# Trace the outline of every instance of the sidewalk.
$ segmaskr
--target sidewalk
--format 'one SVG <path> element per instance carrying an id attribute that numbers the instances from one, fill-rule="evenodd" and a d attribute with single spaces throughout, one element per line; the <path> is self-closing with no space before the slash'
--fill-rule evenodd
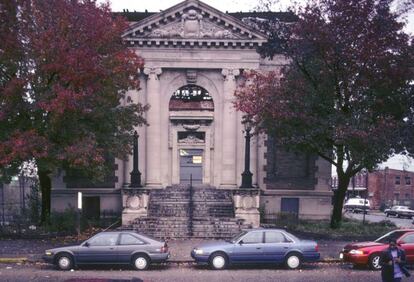
<path id="1" fill-rule="evenodd" d="M 0 263 L 10 262 L 10 263 L 27 261 L 32 262 L 41 262 L 43 253 L 47 249 L 70 245 L 74 245 L 80 243 L 75 241 L 62 241 L 62 239 L 54 240 L 28 240 L 22 239 L 12 240 L 6 239 L 8 240 L 0 240 Z M 197 245 L 207 241 L 203 239 L 190 239 L 188 240 L 172 240 L 168 242 L 169 248 L 171 255 L 170 261 L 175 263 L 184 262 L 192 262 L 193 260 L 190 255 L 191 250 Z M 340 251 L 347 242 L 341 241 L 319 240 L 318 243 L 321 256 L 321 261 L 329 262 L 338 260 L 339 254 Z"/>

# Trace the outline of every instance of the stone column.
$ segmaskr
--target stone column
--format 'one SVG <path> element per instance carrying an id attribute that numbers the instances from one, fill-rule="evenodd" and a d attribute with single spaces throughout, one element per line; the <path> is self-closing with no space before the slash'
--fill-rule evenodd
<path id="1" fill-rule="evenodd" d="M 144 68 L 144 74 L 148 75 L 147 82 L 147 101 L 150 106 L 147 115 L 147 121 L 149 125 L 147 129 L 146 140 L 147 151 L 146 158 L 146 186 L 151 187 L 161 187 L 161 172 L 160 168 L 161 162 L 161 144 L 160 103 L 160 85 L 158 76 L 162 73 L 161 68 Z"/>
<path id="2" fill-rule="evenodd" d="M 237 167 L 236 163 L 237 155 L 237 115 L 236 110 L 233 105 L 234 97 L 234 93 L 236 89 L 236 78 L 241 72 L 237 69 L 223 69 L 222 73 L 224 77 L 223 94 L 223 104 L 222 127 L 223 131 L 222 138 L 222 164 L 221 185 L 222 187 L 233 188 L 237 187 Z"/>
<path id="3" fill-rule="evenodd" d="M 180 160 L 178 148 L 178 140 L 177 142 L 178 137 L 177 128 L 174 127 L 170 129 L 172 131 L 170 137 L 172 145 L 172 184 L 179 184 L 180 180 L 179 173 Z"/>

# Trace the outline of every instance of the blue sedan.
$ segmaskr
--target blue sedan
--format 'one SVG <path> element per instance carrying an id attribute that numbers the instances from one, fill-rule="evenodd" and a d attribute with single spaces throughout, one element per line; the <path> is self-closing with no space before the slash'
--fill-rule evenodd
<path id="1" fill-rule="evenodd" d="M 208 264 L 215 270 L 225 269 L 229 264 L 264 263 L 274 263 L 285 264 L 288 269 L 296 269 L 300 267 L 303 262 L 314 262 L 319 260 L 320 256 L 317 243 L 309 240 L 300 240 L 295 236 L 281 229 L 253 229 L 251 230 L 242 232 L 230 240 L 207 243 L 197 246 L 192 250 L 191 255 L 198 264 Z"/>

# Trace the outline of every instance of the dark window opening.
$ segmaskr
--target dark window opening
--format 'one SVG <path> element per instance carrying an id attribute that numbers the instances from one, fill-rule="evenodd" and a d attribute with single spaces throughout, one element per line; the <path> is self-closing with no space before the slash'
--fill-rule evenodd
<path id="1" fill-rule="evenodd" d="M 396 176 L 395 179 L 395 184 L 399 185 L 400 183 L 400 176 Z"/>
<path id="2" fill-rule="evenodd" d="M 405 177 L 405 184 L 407 185 L 411 185 L 411 178 L 409 177 Z"/>
<path id="3" fill-rule="evenodd" d="M 195 85 L 185 85 L 174 92 L 170 100 L 169 106 L 169 110 L 177 111 L 184 110 L 201 110 L 214 111 L 214 105 L 213 100 L 207 90 L 199 86 Z"/>
<path id="4" fill-rule="evenodd" d="M 83 215 L 86 219 L 93 220 L 99 220 L 100 218 L 100 197 L 98 196 L 86 196 L 82 198 L 83 214 Z"/>
<path id="5" fill-rule="evenodd" d="M 178 132 L 178 140 L 181 141 L 186 139 L 190 139 L 193 138 L 200 141 L 204 141 L 205 139 L 205 132 Z"/>

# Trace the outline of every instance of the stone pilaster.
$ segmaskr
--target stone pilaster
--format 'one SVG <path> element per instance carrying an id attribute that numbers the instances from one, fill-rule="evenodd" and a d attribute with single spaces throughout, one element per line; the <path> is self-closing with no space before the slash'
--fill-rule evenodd
<path id="1" fill-rule="evenodd" d="M 147 121 L 149 125 L 147 129 L 146 140 L 147 150 L 146 167 L 146 186 L 151 187 L 161 187 L 161 169 L 160 171 L 161 163 L 161 140 L 160 99 L 160 84 L 158 76 L 162 73 L 161 68 L 144 68 L 144 74 L 148 75 L 147 82 L 147 101 L 150 106 L 147 115 Z"/>
<path id="2" fill-rule="evenodd" d="M 233 188 L 237 187 L 237 167 L 236 163 L 237 147 L 237 115 L 236 110 L 233 105 L 234 97 L 234 93 L 236 89 L 236 78 L 241 72 L 237 69 L 223 69 L 222 73 L 224 77 L 223 94 L 223 120 L 222 124 L 223 128 L 222 143 L 222 165 L 221 184 L 220 186 L 228 188 Z"/>

